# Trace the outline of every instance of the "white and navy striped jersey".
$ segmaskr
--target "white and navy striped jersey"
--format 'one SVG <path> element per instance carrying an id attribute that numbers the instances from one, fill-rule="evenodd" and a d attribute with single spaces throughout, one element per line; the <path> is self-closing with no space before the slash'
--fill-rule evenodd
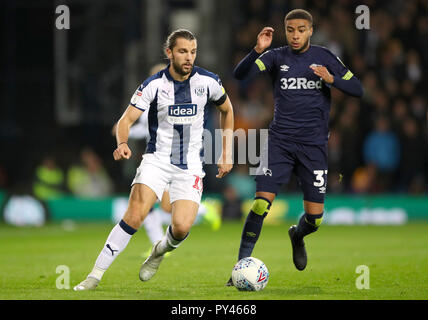
<path id="1" fill-rule="evenodd" d="M 173 79 L 169 72 L 169 66 L 163 70 L 145 80 L 136 91 L 131 100 L 131 105 L 148 113 L 148 120 L 150 139 L 145 153 L 152 153 L 160 161 L 170 163 L 182 169 L 191 171 L 192 173 L 199 174 L 203 173 L 202 165 L 203 161 L 203 135 L 208 113 L 207 107 L 212 102 L 217 105 L 223 104 L 226 99 L 225 91 L 218 76 L 202 68 L 195 66 L 187 80 L 181 82 Z"/>

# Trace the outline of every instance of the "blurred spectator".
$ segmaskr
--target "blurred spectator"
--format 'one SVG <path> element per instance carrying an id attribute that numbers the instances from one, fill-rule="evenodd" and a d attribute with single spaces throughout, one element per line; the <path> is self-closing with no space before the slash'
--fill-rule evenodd
<path id="1" fill-rule="evenodd" d="M 399 132 L 401 131 L 401 127 L 403 120 L 407 117 L 408 113 L 408 106 L 405 100 L 403 99 L 397 99 L 394 103 L 392 107 L 392 127 L 395 132 Z"/>
<path id="2" fill-rule="evenodd" d="M 419 55 L 415 50 L 411 50 L 407 55 L 407 66 L 406 70 L 407 72 L 407 76 L 412 82 L 416 83 L 420 81 L 422 76 L 422 68 L 420 64 L 420 60 Z"/>
<path id="3" fill-rule="evenodd" d="M 80 163 L 69 168 L 67 175 L 67 184 L 71 192 L 76 196 L 92 198 L 110 196 L 113 190 L 113 184 L 108 174 L 104 168 L 101 160 L 95 152 L 90 148 L 86 148 L 81 151 L 80 158 Z"/>
<path id="4" fill-rule="evenodd" d="M 33 185 L 33 192 L 36 197 L 41 200 L 45 200 L 54 199 L 63 196 L 65 192 L 65 179 L 63 171 L 57 164 L 55 158 L 51 156 L 46 156 L 42 161 L 40 165 L 36 168 L 34 180 Z"/>
<path id="5" fill-rule="evenodd" d="M 420 133 L 420 130 L 417 122 L 412 117 L 407 117 L 403 122 L 402 126 L 401 149 L 400 178 L 400 191 L 411 192 L 416 192 L 420 191 L 417 185 L 421 183 L 423 184 L 424 176 L 424 169 L 426 158 L 426 148 L 420 146 L 426 146 L 426 143 Z"/>
<path id="6" fill-rule="evenodd" d="M 389 188 L 400 160 L 400 146 L 399 141 L 395 133 L 390 130 L 390 123 L 388 118 L 384 116 L 381 116 L 376 120 L 375 129 L 369 133 L 364 142 L 363 150 L 365 163 L 373 165 L 376 167 L 378 174 L 375 181 L 380 184 L 380 191 L 387 191 Z"/>
<path id="7" fill-rule="evenodd" d="M 352 176 L 351 184 L 351 188 L 352 192 L 359 194 L 365 194 L 370 193 L 375 191 L 374 185 L 376 177 L 376 169 L 374 165 L 369 165 L 364 167 L 358 167 L 355 171 Z"/>

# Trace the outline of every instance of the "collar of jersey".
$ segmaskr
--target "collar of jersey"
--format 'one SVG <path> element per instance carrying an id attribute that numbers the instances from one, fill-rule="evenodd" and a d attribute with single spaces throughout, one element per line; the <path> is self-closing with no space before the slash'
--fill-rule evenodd
<path id="1" fill-rule="evenodd" d="M 299 57 L 303 56 L 309 52 L 311 50 L 312 46 L 310 43 L 308 50 L 304 51 L 306 52 L 300 53 L 294 53 L 291 48 L 291 47 L 287 45 L 286 47 L 289 52 L 295 56 Z"/>
<path id="2" fill-rule="evenodd" d="M 169 71 L 170 64 L 168 64 L 167 68 L 165 70 L 165 74 L 168 80 L 173 81 L 175 83 L 179 83 L 177 84 L 184 83 L 190 79 L 196 72 L 196 68 L 195 66 L 193 67 L 190 75 L 186 80 L 182 81 L 175 80 L 171 75 Z"/>

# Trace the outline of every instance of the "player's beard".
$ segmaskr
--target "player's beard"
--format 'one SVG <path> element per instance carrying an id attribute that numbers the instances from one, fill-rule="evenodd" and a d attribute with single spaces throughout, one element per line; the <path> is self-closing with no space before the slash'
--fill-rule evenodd
<path id="1" fill-rule="evenodd" d="M 304 44 L 301 47 L 297 49 L 293 49 L 293 48 L 290 43 L 288 44 L 292 51 L 292 52 L 297 54 L 306 49 L 309 45 L 310 38 L 308 37 Z"/>
<path id="2" fill-rule="evenodd" d="M 193 69 L 193 65 L 191 65 L 191 69 L 190 67 L 189 71 L 185 71 L 183 67 L 175 61 L 174 56 L 172 59 L 172 66 L 175 72 L 180 75 L 182 76 L 186 76 L 186 75 L 190 74 Z"/>

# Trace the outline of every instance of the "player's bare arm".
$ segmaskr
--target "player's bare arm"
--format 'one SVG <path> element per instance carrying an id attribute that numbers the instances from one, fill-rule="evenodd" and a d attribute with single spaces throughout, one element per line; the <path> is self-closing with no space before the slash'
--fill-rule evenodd
<path id="1" fill-rule="evenodd" d="M 130 129 L 132 125 L 141 115 L 143 111 L 130 105 L 129 105 L 117 123 L 116 134 L 117 147 L 113 153 L 114 160 L 119 161 L 119 160 L 128 159 L 131 157 L 132 153 L 127 144 Z"/>
<path id="2" fill-rule="evenodd" d="M 222 153 L 220 158 L 218 162 L 218 173 L 216 176 L 217 178 L 221 178 L 228 174 L 232 169 L 233 165 L 232 152 L 233 132 L 234 128 L 234 121 L 233 108 L 229 97 L 227 97 L 224 103 L 217 107 L 220 112 L 220 126 L 223 131 L 222 138 Z"/>
<path id="3" fill-rule="evenodd" d="M 274 29 L 271 27 L 264 27 L 258 35 L 257 38 L 257 42 L 255 47 L 254 48 L 255 51 L 260 54 L 271 45 L 273 37 Z"/>

